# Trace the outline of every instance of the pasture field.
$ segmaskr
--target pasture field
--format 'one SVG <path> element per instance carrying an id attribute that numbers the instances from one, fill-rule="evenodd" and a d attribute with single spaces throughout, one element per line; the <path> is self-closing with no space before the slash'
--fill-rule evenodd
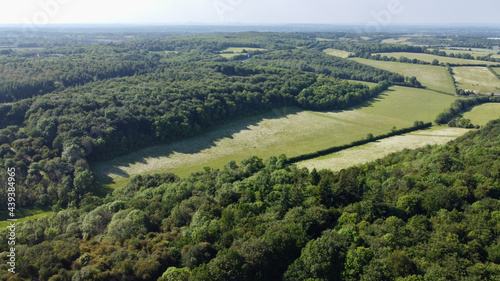
<path id="1" fill-rule="evenodd" d="M 410 44 L 410 42 L 408 42 L 409 38 L 410 37 L 401 37 L 397 38 L 390 38 L 382 40 L 381 43 L 390 44 Z"/>
<path id="2" fill-rule="evenodd" d="M 230 58 L 235 56 L 243 54 L 243 51 L 246 50 L 247 52 L 250 51 L 266 51 L 267 49 L 260 48 L 244 47 L 230 47 L 226 49 L 225 49 L 220 52 L 220 55 L 226 58 Z"/>
<path id="3" fill-rule="evenodd" d="M 492 67 L 493 70 L 499 75 L 500 75 L 500 67 Z"/>
<path id="4" fill-rule="evenodd" d="M 314 168 L 318 170 L 325 169 L 329 169 L 334 171 L 338 171 L 352 166 L 370 162 L 388 155 L 388 154 L 406 149 L 413 149 L 430 145 L 435 145 L 444 144 L 466 133 L 469 129 L 439 127 L 432 127 L 431 129 L 418 131 L 403 135 L 391 137 L 348 149 L 335 153 L 313 159 L 296 163 L 300 167 L 306 167 L 310 170 Z"/>
<path id="5" fill-rule="evenodd" d="M 452 53 L 455 54 L 469 54 L 475 57 L 482 57 L 487 55 L 491 53 L 496 53 L 496 51 L 489 49 L 484 49 L 474 48 L 470 51 L 467 49 L 440 49 L 440 51 L 443 51 L 448 55 Z"/>
<path id="6" fill-rule="evenodd" d="M 324 51 L 326 54 L 338 57 L 344 58 L 348 58 L 350 54 L 351 55 L 354 53 L 350 52 L 341 50 L 334 49 L 328 48 L 330 49 L 325 49 Z"/>
<path id="7" fill-rule="evenodd" d="M 500 93 L 500 80 L 496 77 L 485 67 L 453 67 L 454 76 L 456 80 L 458 89 L 471 90 L 476 92 L 485 94 L 496 93 Z"/>
<path id="8" fill-rule="evenodd" d="M 425 62 L 432 63 L 433 60 L 436 59 L 441 63 L 446 63 L 462 65 L 470 64 L 493 65 L 497 65 L 498 63 L 486 61 L 474 60 L 455 58 L 439 56 L 430 54 L 420 53 L 398 52 L 393 52 L 391 53 L 377 53 L 382 56 L 393 57 L 397 59 L 401 57 L 406 57 L 410 59 L 417 59 Z"/>
<path id="9" fill-rule="evenodd" d="M 439 66 L 424 65 L 404 63 L 381 61 L 358 58 L 351 58 L 352 60 L 381 69 L 401 74 L 408 77 L 414 76 L 428 89 L 450 94 L 455 94 L 455 89 L 450 75 L 446 68 Z"/>
<path id="10" fill-rule="evenodd" d="M 472 124 L 482 126 L 486 125 L 489 121 L 500 118 L 500 103 L 487 103 L 475 107 L 471 110 L 463 114 L 463 118 L 470 119 Z"/>
<path id="11" fill-rule="evenodd" d="M 320 112 L 306 111 L 293 107 L 278 109 L 268 113 L 235 121 L 218 127 L 200 136 L 168 144 L 142 149 L 133 153 L 104 162 L 96 163 L 92 165 L 98 179 L 108 187 L 113 188 L 125 185 L 130 176 L 147 173 L 172 172 L 182 177 L 206 167 L 221 168 L 232 159 L 238 162 L 253 154 L 265 159 L 271 156 L 283 154 L 291 157 L 349 143 L 366 137 L 367 133 L 378 135 L 389 132 L 393 126 L 400 128 L 410 127 L 416 119 L 428 122 L 433 121 L 438 114 L 448 107 L 456 99 L 452 96 L 438 93 L 433 91 L 403 87 L 392 87 L 372 102 L 368 102 L 362 107 L 342 111 Z"/>
<path id="12" fill-rule="evenodd" d="M 29 220 L 34 220 L 44 216 L 46 216 L 54 214 L 54 212 L 52 211 L 42 209 L 38 208 L 25 208 L 21 209 L 16 209 L 15 212 L 17 221 L 15 222 L 18 224 L 24 221 Z M 9 221 L 5 221 L 9 218 L 6 213 L 2 213 L 0 216 L 0 228 L 6 228 L 10 223 Z"/>

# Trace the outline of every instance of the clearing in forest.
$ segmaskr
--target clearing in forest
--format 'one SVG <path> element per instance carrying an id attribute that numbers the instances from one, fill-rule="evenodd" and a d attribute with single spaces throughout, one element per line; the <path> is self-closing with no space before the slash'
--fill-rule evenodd
<path id="1" fill-rule="evenodd" d="M 471 90 L 483 94 L 500 93 L 500 79 L 499 79 L 485 67 L 453 67 L 454 76 L 457 83 L 457 88 L 465 90 Z"/>
<path id="2" fill-rule="evenodd" d="M 220 50 L 220 55 L 226 58 L 229 58 L 240 55 L 245 54 L 248 52 L 253 51 L 264 51 L 268 50 L 263 48 L 243 47 L 230 47 L 226 49 L 221 51 Z"/>
<path id="3" fill-rule="evenodd" d="M 199 136 L 169 144 L 149 147 L 109 161 L 94 164 L 93 169 L 100 181 L 112 188 L 125 185 L 130 176 L 147 173 L 170 172 L 183 176 L 200 170 L 204 167 L 221 168 L 232 159 L 238 162 L 253 154 L 265 159 L 271 156 L 285 154 L 290 157 L 313 152 L 335 146 L 346 144 L 366 137 L 367 133 L 378 135 L 389 132 L 393 126 L 400 128 L 411 127 L 415 120 L 431 121 L 454 101 L 454 97 L 427 90 L 403 87 L 392 87 L 372 101 L 365 103 L 363 107 L 340 111 L 322 112 L 307 111 L 292 107 L 277 109 L 268 113 L 235 121 L 218 127 Z"/>
<path id="4" fill-rule="evenodd" d="M 388 155 L 388 154 L 406 149 L 413 149 L 430 145 L 437 145 L 444 144 L 466 133 L 469 129 L 439 127 L 434 127 L 430 129 L 418 131 L 403 135 L 391 137 L 359 146 L 351 148 L 335 153 L 313 159 L 296 163 L 300 167 L 306 167 L 310 169 L 316 168 L 317 170 L 326 169 L 337 171 L 353 166 L 373 161 Z"/>
<path id="5" fill-rule="evenodd" d="M 382 61 L 358 58 L 351 58 L 352 60 L 381 69 L 389 71 L 410 77 L 415 76 L 422 84 L 422 85 L 428 89 L 450 94 L 455 94 L 455 89 L 451 77 L 451 76 L 445 67 L 439 66 L 425 65 L 405 63 Z"/>
<path id="6" fill-rule="evenodd" d="M 336 57 L 347 58 L 351 55 L 353 55 L 353 53 L 351 52 L 340 50 L 334 49 L 328 48 L 330 49 L 325 49 L 324 52 L 329 55 L 336 56 Z"/>

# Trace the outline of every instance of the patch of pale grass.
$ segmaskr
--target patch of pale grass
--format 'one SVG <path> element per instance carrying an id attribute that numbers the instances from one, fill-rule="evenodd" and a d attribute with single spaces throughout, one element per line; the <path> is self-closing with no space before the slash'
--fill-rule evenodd
<path id="1" fill-rule="evenodd" d="M 447 128 L 439 127 L 438 129 L 424 130 L 404 135 L 391 137 L 356 147 L 344 150 L 339 152 L 314 159 L 296 163 L 300 167 L 306 167 L 310 169 L 316 168 L 317 170 L 328 169 L 336 171 L 347 168 L 352 166 L 370 162 L 388 155 L 388 154 L 406 149 L 412 149 L 422 147 L 429 145 L 435 145 L 444 144 L 468 132 L 470 130 L 455 128 Z"/>
<path id="2" fill-rule="evenodd" d="M 471 90 L 476 92 L 485 94 L 496 93 L 500 93 L 500 80 L 495 76 L 485 67 L 453 67 L 454 76 L 456 80 L 458 88 L 465 90 Z"/>
<path id="3" fill-rule="evenodd" d="M 431 121 L 454 101 L 454 97 L 427 90 L 392 86 L 389 90 L 376 99 L 357 109 L 325 112 L 304 111 L 293 107 L 278 109 L 268 113 L 235 121 L 218 127 L 202 135 L 165 145 L 160 145 L 140 150 L 125 156 L 116 158 L 110 161 L 93 164 L 93 169 L 100 179 L 106 179 L 114 183 L 107 187 L 115 187 L 124 185 L 130 176 L 147 173 L 172 172 L 183 177 L 204 167 L 221 168 L 231 160 L 241 161 L 251 155 L 256 155 L 264 159 L 282 154 L 292 157 L 352 142 L 366 137 L 367 133 L 378 135 L 389 132 L 393 126 L 400 128 L 411 127 L 415 120 Z"/>
<path id="4" fill-rule="evenodd" d="M 348 58 L 350 54 L 351 56 L 353 53 L 346 51 L 329 48 L 330 49 L 325 49 L 324 51 L 326 54 L 338 57 L 344 58 Z"/>
<path id="5" fill-rule="evenodd" d="M 425 62 L 432 63 L 433 60 L 436 59 L 441 63 L 446 63 L 463 65 L 468 64 L 468 65 L 473 64 L 489 65 L 498 64 L 494 62 L 476 60 L 464 59 L 439 56 L 430 54 L 420 53 L 398 52 L 393 52 L 391 53 L 378 53 L 382 56 L 393 57 L 397 59 L 401 57 L 406 57 L 410 59 L 417 59 Z"/>

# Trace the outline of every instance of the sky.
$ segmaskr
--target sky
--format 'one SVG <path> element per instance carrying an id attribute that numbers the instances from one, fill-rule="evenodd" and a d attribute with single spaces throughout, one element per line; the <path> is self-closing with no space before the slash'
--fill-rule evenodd
<path id="1" fill-rule="evenodd" d="M 471 24 L 500 26 L 500 1 L 496 0 L 412 0 L 249 0 L 143 0 L 137 1 L 119 0 L 0 0 L 0 24 L 15 24 L 38 25 L 49 24 L 84 23 L 163 24 L 233 24 L 237 23 L 248 24 L 273 24 L 296 23 L 329 24 L 349 24 L 364 25 L 368 28 L 376 28 L 387 25 L 410 24 Z"/>

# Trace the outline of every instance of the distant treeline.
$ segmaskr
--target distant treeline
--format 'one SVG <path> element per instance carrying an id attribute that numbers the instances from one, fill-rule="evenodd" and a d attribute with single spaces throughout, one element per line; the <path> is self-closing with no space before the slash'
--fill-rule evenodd
<path id="1" fill-rule="evenodd" d="M 19 101 L 0 105 L 0 164 L 4 167 L 17 167 L 20 185 L 18 193 L 22 199 L 18 202 L 19 206 L 49 206 L 55 204 L 65 207 L 71 202 L 77 202 L 96 186 L 87 161 L 104 160 L 128 153 L 139 148 L 197 135 L 212 127 L 228 121 L 265 112 L 277 107 L 292 106 L 316 110 L 338 110 L 357 105 L 376 96 L 394 83 L 409 85 L 402 76 L 346 60 L 334 59 L 316 50 L 279 50 L 256 53 L 246 62 L 230 61 L 216 54 L 201 50 L 175 53 L 139 51 L 118 45 L 83 47 L 72 52 L 67 47 L 62 58 L 23 58 L 7 57 L 3 70 L 11 69 L 10 80 L 25 82 L 22 73 L 26 72 L 32 77 L 56 79 L 53 92 L 27 97 L 18 95 Z M 378 82 L 378 85 L 370 86 L 341 80 L 335 77 L 345 77 Z M 1 200 L 6 198 L 6 190 L 0 192 Z M 287 62 L 279 62 L 280 55 L 287 58 Z"/>
<path id="2" fill-rule="evenodd" d="M 456 119 L 454 122 L 455 117 L 456 118 L 462 113 L 467 111 L 471 109 L 472 107 L 486 103 L 494 102 L 495 103 L 500 103 L 500 97 L 479 95 L 477 97 L 473 98 L 462 99 L 458 99 L 452 103 L 450 107 L 443 112 L 438 115 L 435 120 L 435 123 L 442 125 L 443 124 L 447 124 L 452 121 L 454 121 L 452 124 L 456 124 Z"/>

